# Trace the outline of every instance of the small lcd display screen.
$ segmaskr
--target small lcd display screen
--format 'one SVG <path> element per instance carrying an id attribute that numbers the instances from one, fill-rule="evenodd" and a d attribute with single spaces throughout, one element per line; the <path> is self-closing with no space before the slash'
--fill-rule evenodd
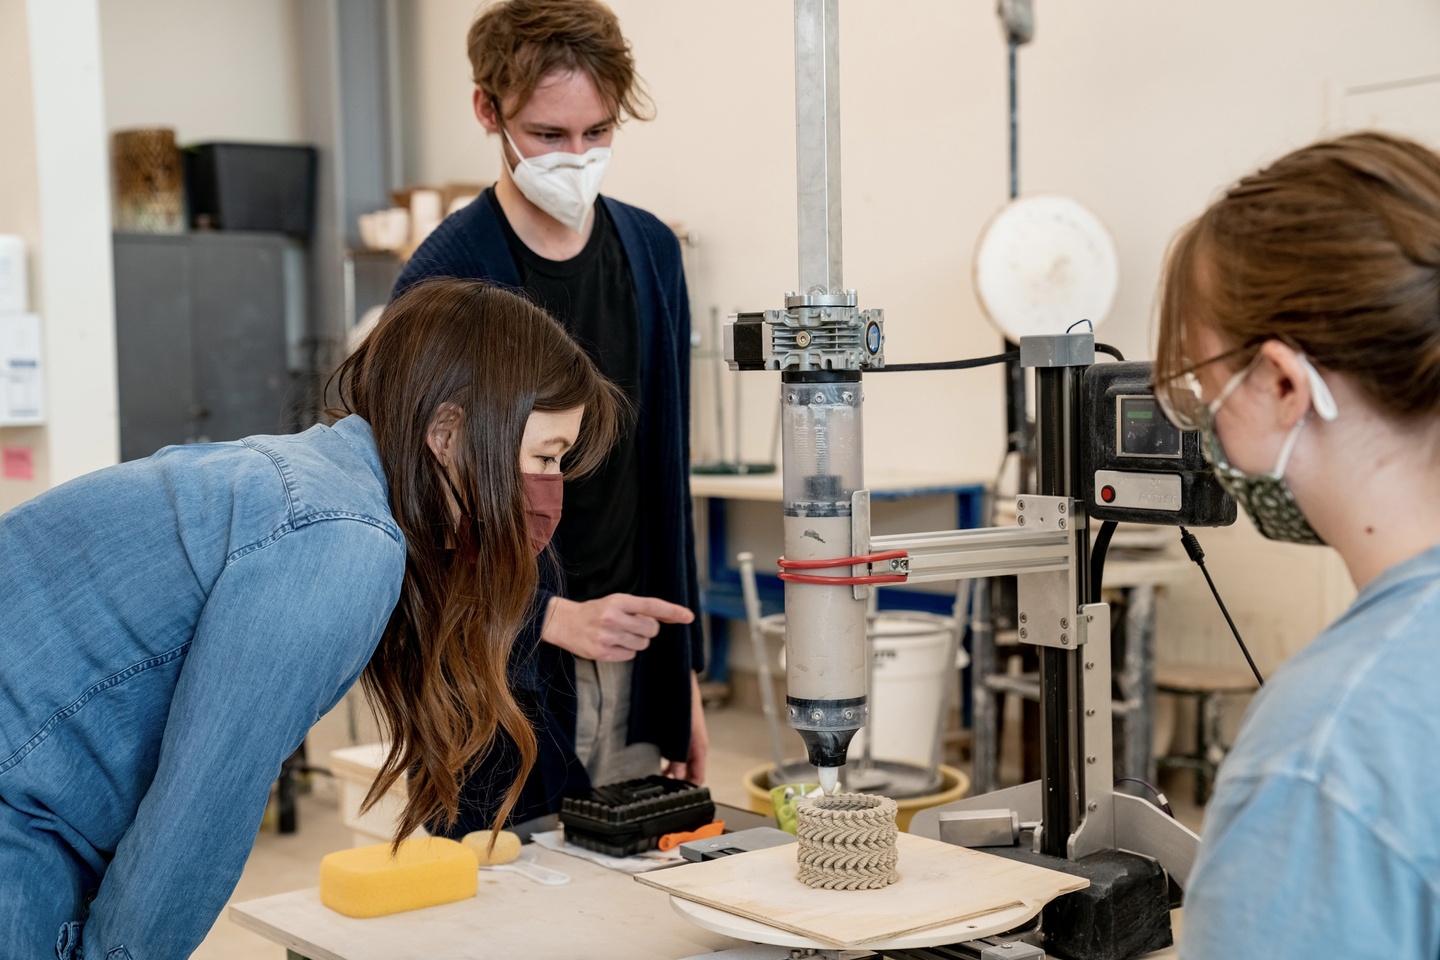
<path id="1" fill-rule="evenodd" d="M 1124 396 L 1118 398 L 1119 407 L 1118 414 L 1119 453 L 1124 456 L 1181 458 L 1182 433 L 1170 423 L 1159 409 L 1153 396 Z"/>

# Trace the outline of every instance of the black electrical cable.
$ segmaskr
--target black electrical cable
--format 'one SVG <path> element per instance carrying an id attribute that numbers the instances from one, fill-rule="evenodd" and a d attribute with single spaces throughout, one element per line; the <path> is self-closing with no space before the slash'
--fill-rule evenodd
<path id="1" fill-rule="evenodd" d="M 1120 783 L 1127 782 L 1136 783 L 1148 790 L 1154 796 L 1157 806 L 1174 819 L 1174 813 L 1164 793 L 1147 781 L 1134 777 L 1120 777 L 1113 782 L 1117 787 Z"/>
<path id="2" fill-rule="evenodd" d="M 926 362 L 899 364 L 888 364 L 882 367 L 867 370 L 868 373 L 932 371 L 937 370 L 959 370 L 976 368 L 1018 359 L 1019 351 L 1010 351 L 1001 354 L 956 361 Z"/>
<path id="3" fill-rule="evenodd" d="M 1120 350 L 1112 345 L 1096 342 L 1093 347 L 1096 352 L 1103 353 L 1111 356 L 1118 361 L 1123 362 L 1125 359 Z"/>
<path id="4" fill-rule="evenodd" d="M 1182 525 L 1180 529 L 1182 542 L 1189 557 L 1201 570 L 1218 605 L 1259 685 L 1263 686 L 1264 680 L 1244 642 L 1232 618 L 1224 604 L 1204 563 L 1204 552 L 1197 539 Z"/>
<path id="5" fill-rule="evenodd" d="M 1103 576 L 1106 557 L 1111 539 L 1118 525 L 1116 521 L 1104 521 L 1093 542 L 1090 564 L 1090 578 L 1089 603 L 1102 603 Z"/>

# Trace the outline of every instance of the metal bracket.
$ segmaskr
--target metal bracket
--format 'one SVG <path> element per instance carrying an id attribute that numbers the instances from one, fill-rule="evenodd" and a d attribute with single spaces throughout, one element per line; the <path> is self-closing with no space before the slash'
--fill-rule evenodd
<path id="1" fill-rule="evenodd" d="M 1080 635 L 1083 642 L 1082 704 L 1084 712 L 1082 741 L 1085 764 L 1082 822 L 1068 841 L 1068 855 L 1072 860 L 1115 847 L 1112 698 L 1111 693 L 1111 621 L 1108 603 L 1082 605 L 1078 618 Z"/>
<path id="2" fill-rule="evenodd" d="M 870 511 L 870 492 L 866 489 L 853 491 L 851 501 L 852 510 L 851 517 L 851 555 L 856 556 L 863 556 L 870 553 L 871 534 Z M 854 584 L 853 595 L 856 600 L 868 600 L 871 594 L 872 586 L 865 584 Z M 870 564 L 857 564 L 852 567 L 852 577 L 862 577 L 868 575 Z"/>
<path id="3" fill-rule="evenodd" d="M 1051 532 L 1065 539 L 1066 563 L 1057 569 L 1020 576 L 1017 581 L 1019 637 L 1023 643 L 1073 650 L 1084 642 L 1074 598 L 1079 597 L 1078 577 L 1074 558 L 1076 523 L 1075 500 L 1064 497 L 1025 495 L 1017 499 L 1017 526 L 1030 530 Z"/>

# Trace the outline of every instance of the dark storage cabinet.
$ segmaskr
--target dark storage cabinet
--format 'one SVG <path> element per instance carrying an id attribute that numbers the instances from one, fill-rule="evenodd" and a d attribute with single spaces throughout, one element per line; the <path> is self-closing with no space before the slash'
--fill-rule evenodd
<path id="1" fill-rule="evenodd" d="M 305 384 L 305 246 L 288 236 L 264 233 L 195 233 L 178 235 L 116 234 L 114 244 L 121 459 L 140 459 L 169 444 L 239 439 L 251 434 L 288 433 L 309 424 Z"/>

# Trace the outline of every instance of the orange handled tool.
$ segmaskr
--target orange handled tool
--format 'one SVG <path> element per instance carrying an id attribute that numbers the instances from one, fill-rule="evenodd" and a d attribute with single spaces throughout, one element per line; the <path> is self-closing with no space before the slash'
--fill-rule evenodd
<path id="1" fill-rule="evenodd" d="M 715 837 L 721 835 L 724 830 L 724 822 L 718 820 L 692 831 L 671 833 L 661 836 L 658 846 L 661 851 L 670 851 L 682 843 L 700 839 Z"/>

